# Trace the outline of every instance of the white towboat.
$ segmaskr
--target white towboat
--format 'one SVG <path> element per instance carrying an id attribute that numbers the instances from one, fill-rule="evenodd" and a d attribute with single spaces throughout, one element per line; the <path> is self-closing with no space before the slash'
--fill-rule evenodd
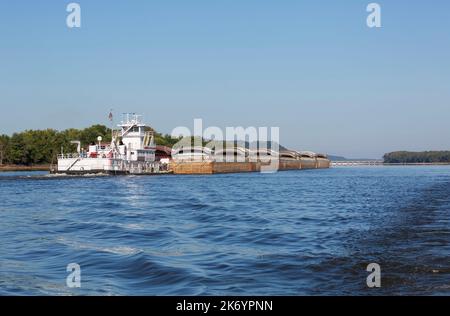
<path id="1" fill-rule="evenodd" d="M 102 144 L 102 138 L 98 137 L 98 144 L 91 144 L 87 151 L 82 149 L 80 141 L 73 141 L 72 143 L 77 144 L 77 152 L 68 154 L 61 153 L 58 157 L 57 168 L 52 172 L 67 174 L 85 174 L 98 173 L 121 174 L 148 174 L 164 172 L 161 163 L 155 161 L 155 155 L 156 149 L 153 132 L 146 130 L 146 126 L 142 121 L 142 116 L 131 113 L 127 113 L 119 125 L 119 130 L 112 130 L 112 140 L 110 144 Z"/>

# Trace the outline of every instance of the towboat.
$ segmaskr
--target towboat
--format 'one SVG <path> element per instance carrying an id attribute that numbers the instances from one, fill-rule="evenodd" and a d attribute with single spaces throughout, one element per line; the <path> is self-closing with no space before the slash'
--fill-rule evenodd
<path id="1" fill-rule="evenodd" d="M 167 164 L 155 160 L 155 155 L 156 149 L 153 131 L 147 129 L 142 120 L 142 116 L 134 113 L 125 113 L 122 120 L 117 129 L 112 129 L 112 139 L 110 144 L 106 144 L 102 143 L 102 137 L 98 137 L 97 144 L 93 143 L 89 145 L 87 150 L 82 149 L 80 141 L 72 141 L 72 143 L 77 144 L 77 153 L 67 153 L 62 152 L 58 157 L 56 168 L 53 168 L 52 172 L 62 174 L 96 174 L 100 173 L 107 174 L 149 174 L 166 172 L 167 168 Z"/>

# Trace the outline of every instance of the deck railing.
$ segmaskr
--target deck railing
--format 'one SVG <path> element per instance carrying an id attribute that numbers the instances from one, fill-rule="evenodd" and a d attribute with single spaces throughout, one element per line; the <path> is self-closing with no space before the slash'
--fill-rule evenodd
<path id="1" fill-rule="evenodd" d="M 58 155 L 58 159 L 72 159 L 81 158 L 85 157 L 85 155 L 81 155 L 78 153 L 71 153 L 67 154 L 60 154 Z"/>

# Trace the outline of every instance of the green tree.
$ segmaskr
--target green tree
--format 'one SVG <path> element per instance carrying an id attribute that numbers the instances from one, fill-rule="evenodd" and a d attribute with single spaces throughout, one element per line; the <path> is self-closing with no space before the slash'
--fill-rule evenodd
<path id="1" fill-rule="evenodd" d="M 5 135 L 0 135 L 0 165 L 3 165 L 6 161 L 7 163 L 6 154 L 8 150 L 9 142 L 9 136 Z"/>
<path id="2" fill-rule="evenodd" d="M 111 129 L 110 129 L 103 125 L 94 125 L 81 131 L 79 135 L 79 139 L 78 140 L 82 142 L 83 145 L 89 144 L 93 142 L 97 142 L 98 135 L 102 137 L 102 142 L 111 142 Z"/>
<path id="3" fill-rule="evenodd" d="M 450 163 L 450 151 L 432 151 L 418 152 L 396 151 L 398 152 L 393 152 L 385 154 L 383 158 L 385 163 Z"/>
<path id="4" fill-rule="evenodd" d="M 93 142 L 96 143 L 98 136 L 102 136 L 104 144 L 111 142 L 111 129 L 103 125 L 94 125 L 84 129 L 70 129 L 59 131 L 51 129 L 43 130 L 28 130 L 18 133 L 14 133 L 11 137 L 4 135 L 0 135 L 0 163 L 8 162 L 7 163 L 23 165 L 55 163 L 58 155 L 63 147 L 64 152 L 75 152 L 76 146 L 70 141 L 80 141 L 83 148 L 85 148 Z M 155 139 L 155 144 L 171 147 L 179 141 L 179 138 L 173 138 L 169 135 L 164 135 L 159 133 L 149 127 L 146 129 L 154 131 Z"/>

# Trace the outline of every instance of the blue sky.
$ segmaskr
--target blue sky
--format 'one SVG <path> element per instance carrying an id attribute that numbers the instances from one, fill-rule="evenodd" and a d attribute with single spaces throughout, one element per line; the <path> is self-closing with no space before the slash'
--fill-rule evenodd
<path id="1" fill-rule="evenodd" d="M 69 30 L 66 25 L 66 5 L 71 1 L 10 1 L 0 0 L 0 132 L 9 134 L 26 129 L 84 127 L 97 123 L 106 123 L 110 107 L 117 113 L 129 111 L 143 113 L 147 122 L 158 130 L 167 133 L 177 126 L 193 127 L 193 118 L 202 118 L 205 126 L 279 126 L 282 144 L 295 149 L 305 149 L 348 156 L 377 158 L 386 152 L 396 150 L 433 150 L 450 148 L 450 2 L 445 0 L 423 1 L 376 1 L 382 6 L 382 29 L 371 29 L 366 26 L 366 5 L 372 1 L 350 0 L 346 1 L 252 0 L 77 1 L 82 9 L 82 28 Z"/>

